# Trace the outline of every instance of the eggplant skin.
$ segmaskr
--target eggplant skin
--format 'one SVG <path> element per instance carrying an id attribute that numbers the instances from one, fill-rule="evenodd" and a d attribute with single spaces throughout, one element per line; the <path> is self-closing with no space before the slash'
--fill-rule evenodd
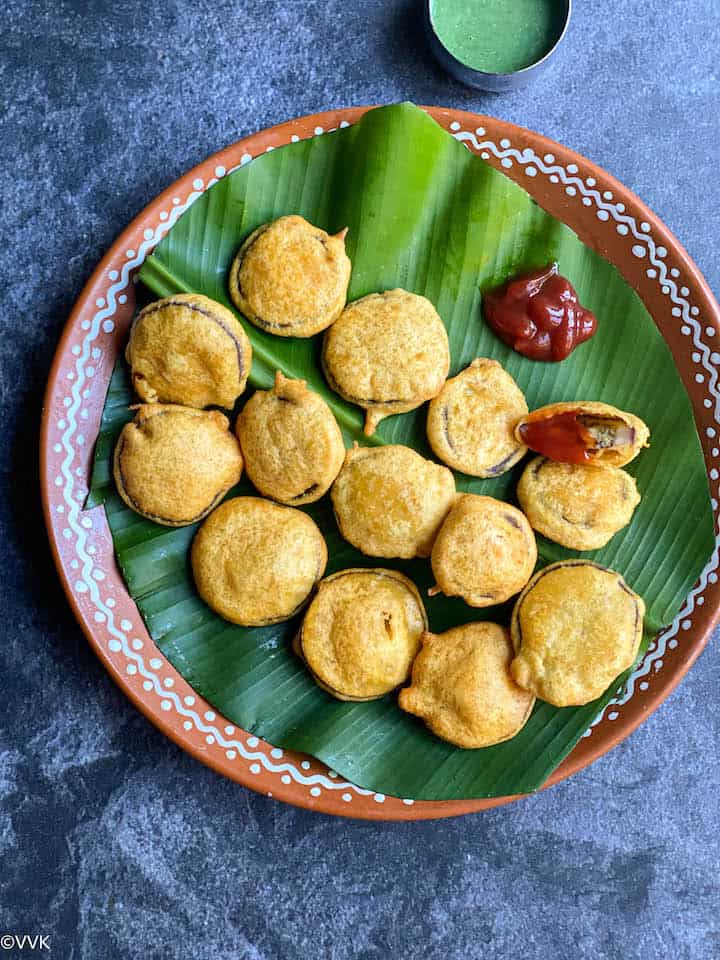
<path id="1" fill-rule="evenodd" d="M 519 442 L 522 438 L 521 429 L 526 423 L 552 417 L 564 413 L 576 413 L 581 423 L 595 433 L 597 444 L 591 452 L 591 463 L 598 466 L 608 466 L 621 467 L 633 460 L 649 444 L 650 432 L 648 426 L 636 415 L 623 411 L 608 404 L 596 401 L 567 401 L 544 406 L 533 411 L 518 421 L 514 432 Z M 617 445 L 608 445 L 610 435 L 608 431 L 624 431 L 625 435 Z"/>

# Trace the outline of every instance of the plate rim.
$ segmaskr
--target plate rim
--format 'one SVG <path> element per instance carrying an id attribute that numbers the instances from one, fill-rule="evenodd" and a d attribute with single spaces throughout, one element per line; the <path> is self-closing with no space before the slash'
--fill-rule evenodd
<path id="1" fill-rule="evenodd" d="M 50 414 L 62 364 L 81 316 L 117 255 L 160 208 L 172 203 L 172 197 L 210 168 L 220 169 L 230 155 L 258 156 L 247 149 L 269 140 L 287 143 L 301 129 L 306 137 L 344 123 L 353 123 L 376 105 L 339 108 L 305 115 L 260 130 L 222 148 L 185 172 L 150 201 L 117 236 L 91 274 L 76 301 L 62 331 L 50 368 L 43 405 L 40 435 L 40 487 L 46 527 L 58 575 L 71 608 L 91 646 L 117 685 L 140 711 L 172 741 L 212 769 L 257 792 L 268 794 L 266 781 L 248 775 L 241 765 L 230 767 L 184 734 L 181 724 L 174 724 L 143 696 L 140 687 L 134 686 L 112 661 L 97 631 L 83 614 L 71 584 L 72 574 L 65 568 L 50 503 L 52 487 L 49 476 L 51 419 Z M 703 302 L 703 323 L 720 333 L 720 308 L 702 274 L 679 240 L 633 191 L 588 158 L 532 130 L 495 118 L 450 107 L 421 107 L 450 132 L 481 130 L 490 125 L 495 139 L 514 138 L 508 142 L 531 140 L 547 156 L 561 155 L 564 165 L 582 169 L 584 179 L 594 178 L 632 208 L 682 265 L 692 281 L 695 297 Z M 541 788 L 546 789 L 590 765 L 627 737 L 669 696 L 701 653 L 720 617 L 720 588 L 713 589 L 713 602 L 696 611 L 697 620 L 683 650 L 675 658 L 672 671 L 667 671 L 642 706 L 588 745 L 581 741 Z M 316 799 L 291 784 L 287 790 L 274 783 L 272 796 L 294 805 L 321 812 L 353 818 L 391 821 L 445 818 L 488 809 L 518 800 L 520 796 L 448 801 L 417 801 L 404 806 L 399 799 L 387 798 L 392 803 L 356 803 L 349 807 L 328 793 Z M 707 468 L 710 458 L 706 438 L 700 430 L 692 388 L 656 315 L 650 313 L 668 345 L 691 400 Z M 98 512 L 107 529 L 104 509 Z M 582 760 L 575 756 L 582 746 Z M 619 263 L 611 261 L 625 275 Z"/>

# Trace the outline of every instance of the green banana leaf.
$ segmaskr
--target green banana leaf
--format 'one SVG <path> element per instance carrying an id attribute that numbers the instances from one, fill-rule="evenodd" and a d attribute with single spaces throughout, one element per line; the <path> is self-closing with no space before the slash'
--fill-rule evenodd
<path id="1" fill-rule="evenodd" d="M 707 478 L 690 404 L 669 350 L 639 298 L 614 267 L 582 243 L 570 229 L 543 211 L 523 189 L 473 155 L 416 106 L 404 104 L 372 110 L 357 125 L 266 153 L 222 179 L 198 199 L 168 233 L 142 268 L 139 278 L 156 297 L 196 290 L 230 306 L 226 283 L 229 265 L 242 239 L 260 223 L 295 212 L 332 232 L 348 225 L 347 249 L 353 264 L 349 299 L 398 286 L 426 295 L 437 307 L 449 332 L 453 375 L 478 355 L 498 359 L 524 390 L 530 408 L 565 399 L 600 399 L 640 415 L 652 429 L 652 445 L 629 466 L 643 497 L 631 524 L 601 550 L 583 555 L 620 572 L 648 604 L 643 653 L 651 637 L 672 620 L 712 551 L 713 535 Z M 126 373 L 120 361 L 111 382 L 98 443 L 89 506 L 104 502 L 121 570 L 154 641 L 189 683 L 228 719 L 277 746 L 311 753 L 360 786 L 386 794 L 421 799 L 454 799 L 498 796 L 538 790 L 626 679 L 624 674 L 603 697 L 584 707 L 558 709 L 539 701 L 526 727 L 511 741 L 483 750 L 463 751 L 434 738 L 418 720 L 399 711 L 395 695 L 370 703 L 340 703 L 318 689 L 289 648 L 298 621 L 253 630 L 230 625 L 211 612 L 195 594 L 188 566 L 188 548 L 196 528 L 168 529 L 143 520 L 124 506 L 111 487 L 110 459 L 115 436 L 130 416 Z M 598 334 L 561 364 L 532 363 L 505 347 L 482 322 L 480 291 L 520 271 L 555 261 L 599 319 Z M 318 367 L 320 340 L 277 339 L 245 323 L 254 351 L 251 385 L 269 387 L 276 369 L 304 379 L 328 401 L 343 429 L 346 442 L 403 443 L 431 456 L 424 434 L 426 408 L 384 420 L 372 441 L 362 436 L 362 414 L 329 390 Z M 327 497 L 306 509 L 320 525 L 329 545 L 329 572 L 349 566 L 378 566 L 340 538 Z M 507 624 L 511 605 L 477 612 L 460 601 L 439 596 L 425 601 L 433 631 L 485 617 Z M 512 500 L 521 467 L 492 481 L 457 475 L 458 488 Z M 423 591 L 433 582 L 428 561 L 379 562 L 406 572 Z M 540 565 L 578 555 L 539 537 Z M 245 481 L 233 494 L 250 488 Z"/>

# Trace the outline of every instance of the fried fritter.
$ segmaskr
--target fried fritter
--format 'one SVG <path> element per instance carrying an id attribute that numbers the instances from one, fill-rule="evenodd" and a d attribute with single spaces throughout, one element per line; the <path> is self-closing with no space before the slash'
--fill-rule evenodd
<path id="1" fill-rule="evenodd" d="M 420 637 L 428 624 L 422 601 L 416 587 L 407 577 L 395 570 L 378 569 L 346 569 L 334 574 L 322 581 L 306 613 L 301 630 L 296 638 L 295 649 L 305 662 L 319 686 L 338 700 L 369 700 L 379 698 L 407 680 L 412 662 L 420 647 Z"/>
<path id="2" fill-rule="evenodd" d="M 319 395 L 308 388 L 305 381 L 285 378 L 278 370 L 273 388 L 268 391 L 256 391 L 247 403 L 237 419 L 236 431 L 243 453 L 247 475 L 260 493 L 282 503 L 298 505 L 316 501 L 326 493 L 342 466 L 345 450 L 341 431 L 329 407 Z"/>
<path id="3" fill-rule="evenodd" d="M 175 403 L 198 408 L 214 405 L 231 409 L 244 390 L 251 367 L 252 349 L 242 325 L 226 307 L 204 296 L 193 294 L 177 294 L 148 304 L 138 315 L 133 323 L 126 351 L 126 359 L 130 367 L 133 387 L 143 402 Z"/>
<path id="4" fill-rule="evenodd" d="M 573 560 L 553 564 L 538 572 L 528 584 L 516 602 L 511 620 L 511 634 L 516 655 L 511 665 L 511 673 L 518 684 L 541 699 L 558 707 L 582 705 L 598 698 L 635 660 L 641 640 L 645 607 L 642 599 L 630 589 L 618 573 L 587 561 Z"/>
<path id="5" fill-rule="evenodd" d="M 459 496 L 440 529 L 432 549 L 431 562 L 437 585 L 430 594 L 441 592 L 448 596 L 460 596 L 472 607 L 485 607 L 501 603 L 518 593 L 526 584 L 533 572 L 538 557 L 534 534 L 524 514 L 510 504 L 490 497 L 470 494 Z"/>
<path id="6" fill-rule="evenodd" d="M 227 418 L 218 411 L 204 411 L 176 405 L 148 404 L 139 406 L 134 420 L 124 426 L 116 445 L 114 456 L 114 476 L 119 494 L 129 507 L 146 518 L 167 526 L 182 526 L 201 520 L 240 479 L 243 463 L 239 445 L 230 431 Z"/>
<path id="7" fill-rule="evenodd" d="M 614 534 L 630 523 L 634 511 L 641 499 L 637 489 L 635 479 L 623 470 L 615 467 L 560 463 L 538 456 L 525 468 L 517 488 L 518 500 L 532 527 L 546 537 L 568 548 L 578 550 L 596 550 L 607 544 Z"/>
<path id="8" fill-rule="evenodd" d="M 493 622 L 479 622 L 456 627 L 438 635 L 426 633 L 421 637 L 422 649 L 413 663 L 411 685 L 399 692 L 399 704 L 402 709 L 423 719 L 430 730 L 439 737 L 459 747 L 472 749 L 490 746 L 510 739 L 520 731 L 531 714 L 536 697 L 517 686 L 508 669 L 513 655 L 508 631 Z"/>
<path id="9" fill-rule="evenodd" d="M 229 288 L 232 301 L 248 320 L 262 330 L 282 337 L 309 337 L 327 328 L 339 317 L 345 305 L 352 264 L 346 254 L 344 240 L 347 230 L 332 236 L 297 215 L 288 215 L 263 225 L 250 234 L 241 247 L 231 267 L 229 278 Z"/>
<path id="10" fill-rule="evenodd" d="M 301 511 L 254 497 L 237 497 L 222 504 L 203 523 L 192 542 L 191 563 L 196 586 L 201 597 L 213 610 L 229 621 L 246 626 L 261 626 L 287 620 L 300 610 L 324 572 L 327 561 L 327 549 L 323 536 L 313 520 Z"/>
<path id="11" fill-rule="evenodd" d="M 516 439 L 514 431 L 518 420 L 529 412 L 524 396 L 511 376 L 493 359 L 477 358 L 455 377 L 448 380 L 440 392 L 429 404 L 427 424 L 427 437 L 436 456 L 451 467 L 466 474 L 485 478 L 497 476 L 512 468 L 526 454 L 527 448 Z"/>
<path id="12" fill-rule="evenodd" d="M 347 400 L 366 410 L 365 435 L 372 435 L 380 421 L 389 415 L 410 411 L 438 394 L 448 374 L 450 359 L 448 337 L 442 321 L 434 307 L 427 298 L 399 289 L 380 294 L 371 294 L 349 304 L 324 337 L 322 360 L 325 375 L 331 387 Z"/>
<path id="13" fill-rule="evenodd" d="M 343 537 L 368 556 L 408 558 L 416 556 L 429 556 L 437 533 L 456 497 L 454 477 L 450 470 L 424 458 L 410 448 L 398 444 L 383 447 L 355 448 L 347 451 L 344 464 L 331 490 L 331 495 L 337 523 Z"/>
<path id="14" fill-rule="evenodd" d="M 639 417 L 601 402 L 589 401 L 571 401 L 551 404 L 533 411 L 518 422 L 516 429 L 516 438 L 536 452 L 560 462 L 620 467 L 634 459 L 649 442 L 649 428 Z"/>

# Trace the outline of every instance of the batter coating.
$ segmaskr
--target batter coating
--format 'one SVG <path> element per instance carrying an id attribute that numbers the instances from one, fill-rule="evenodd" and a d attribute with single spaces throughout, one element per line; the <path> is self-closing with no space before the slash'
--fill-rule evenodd
<path id="1" fill-rule="evenodd" d="M 517 488 L 518 500 L 532 527 L 546 537 L 568 548 L 578 550 L 596 550 L 607 544 L 614 534 L 631 522 L 633 513 L 641 498 L 637 490 L 635 479 L 623 470 L 615 467 L 559 463 L 543 457 L 536 457 L 525 468 Z"/>
<path id="2" fill-rule="evenodd" d="M 372 700 L 383 696 L 407 680 L 413 660 L 420 647 L 420 638 L 428 625 L 423 603 L 414 584 L 399 572 L 385 569 L 357 569 L 341 570 L 323 580 L 305 615 L 302 627 L 296 639 L 295 650 L 305 662 L 320 687 L 339 700 Z"/>
<path id="3" fill-rule="evenodd" d="M 159 524 L 179 527 L 198 521 L 208 514 L 240 478 L 244 464 L 238 443 L 230 431 L 228 419 L 218 411 L 205 411 L 174 405 L 148 404 L 139 406 L 134 420 L 123 427 L 115 448 L 113 467 L 117 489 L 124 502 L 137 513 Z"/>
<path id="4" fill-rule="evenodd" d="M 600 466 L 623 466 L 636 457 L 644 447 L 648 446 L 649 430 L 645 423 L 636 416 L 601 402 L 589 401 L 571 401 L 551 404 L 533 411 L 518 422 L 516 429 L 516 439 L 539 453 L 561 462 L 588 463 Z"/>
<path id="5" fill-rule="evenodd" d="M 133 323 L 126 351 L 126 359 L 130 367 L 133 388 L 141 399 L 148 403 L 175 403 L 198 408 L 214 405 L 231 409 L 244 390 L 251 367 L 252 351 L 248 337 L 236 317 L 223 305 L 199 294 L 177 294 L 149 304 L 138 315 Z"/>
<path id="6" fill-rule="evenodd" d="M 346 452 L 345 462 L 331 490 L 334 512 L 342 536 L 362 552 L 370 556 L 407 558 L 430 555 L 435 537 L 456 497 L 454 477 L 450 470 L 425 459 L 408 447 L 397 445 L 369 448 L 356 447 Z"/>
<path id="7" fill-rule="evenodd" d="M 283 337 L 309 337 L 327 328 L 339 317 L 345 305 L 352 264 L 344 251 L 347 228 L 332 236 L 297 215 L 288 215 L 260 226 L 243 243 L 231 267 L 229 278 L 229 289 L 232 301 L 248 320 L 262 330 Z"/>
<path id="8" fill-rule="evenodd" d="M 463 493 L 457 500 L 440 529 L 432 549 L 431 562 L 437 585 L 429 591 L 431 595 L 441 592 L 448 596 L 461 596 L 469 606 L 481 608 L 501 603 L 518 593 L 526 584 L 533 572 L 537 559 L 537 549 L 534 535 L 524 514 L 510 504 L 485 496 Z"/>
<path id="9" fill-rule="evenodd" d="M 529 412 L 524 396 L 513 379 L 496 360 L 477 358 L 455 377 L 447 380 L 441 391 L 429 404 L 427 424 L 427 437 L 436 456 L 451 467 L 466 474 L 485 478 L 497 476 L 512 468 L 527 453 L 527 447 L 516 439 L 514 431 L 518 420 Z"/>
<path id="10" fill-rule="evenodd" d="M 348 305 L 324 338 L 322 357 L 323 370 L 330 386 L 346 400 L 366 409 L 365 434 L 372 435 L 380 421 L 389 415 L 410 411 L 439 393 L 448 374 L 450 357 L 446 330 L 433 305 L 424 297 L 399 289 L 380 294 L 371 294 Z"/>
<path id="11" fill-rule="evenodd" d="M 618 573 L 587 561 L 577 560 L 552 564 L 536 574 L 517 600 L 512 616 L 511 633 L 516 656 L 511 665 L 511 673 L 518 684 L 541 699 L 558 707 L 582 705 L 598 698 L 636 659 L 641 641 L 645 606 L 642 599 L 630 589 Z"/>
<path id="12" fill-rule="evenodd" d="M 323 575 L 327 561 L 327 549 L 323 536 L 314 521 L 301 511 L 254 497 L 237 497 L 222 504 L 203 523 L 193 541 L 191 552 L 191 565 L 196 586 L 201 597 L 214 611 L 229 621 L 245 626 L 261 626 L 289 619 L 303 606 L 315 585 Z"/>
<path id="13" fill-rule="evenodd" d="M 490 746 L 510 739 L 522 729 L 531 714 L 536 697 L 516 685 L 508 669 L 512 658 L 512 647 L 508 631 L 493 622 L 479 622 L 456 627 L 438 635 L 426 632 L 422 637 L 422 649 L 413 663 L 411 686 L 400 691 L 399 704 L 402 709 L 421 718 L 435 735 L 459 747 L 472 749 Z"/>
<path id="14" fill-rule="evenodd" d="M 306 381 L 285 378 L 278 370 L 273 388 L 269 391 L 256 391 L 244 407 L 236 422 L 236 431 L 243 453 L 247 475 L 260 493 L 282 503 L 298 505 L 316 501 L 326 493 L 343 464 L 345 449 L 341 431 L 329 407 L 319 395 L 307 388 Z"/>

